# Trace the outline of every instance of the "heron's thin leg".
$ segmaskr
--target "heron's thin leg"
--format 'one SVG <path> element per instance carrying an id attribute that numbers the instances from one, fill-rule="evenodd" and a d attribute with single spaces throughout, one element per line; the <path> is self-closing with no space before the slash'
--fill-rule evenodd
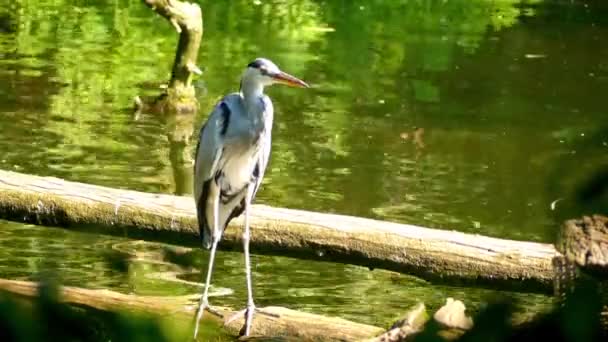
<path id="1" fill-rule="evenodd" d="M 245 322 L 245 336 L 249 335 L 253 318 L 253 314 L 255 310 L 255 307 L 253 299 L 251 270 L 249 247 L 250 235 L 249 214 L 250 206 L 253 195 L 254 185 L 250 184 L 248 187 L 247 195 L 245 201 L 245 213 L 244 224 L 245 226 L 243 236 L 243 243 L 245 258 L 245 269 L 247 281 L 247 286 L 248 298 Z"/>
<path id="2" fill-rule="evenodd" d="M 213 205 L 214 217 L 214 233 L 212 242 L 212 246 L 210 256 L 206 278 L 205 287 L 199 302 L 199 306 L 197 311 L 194 334 L 194 339 L 196 339 L 198 332 L 200 320 L 202 316 L 205 309 L 210 309 L 208 301 L 208 292 L 210 284 L 213 267 L 214 263 L 215 255 L 220 236 L 218 226 L 218 216 L 219 196 L 214 201 Z M 219 315 L 216 311 L 215 313 Z"/>
<path id="3" fill-rule="evenodd" d="M 200 320 L 201 319 L 205 309 L 209 309 L 208 296 L 208 291 L 210 283 L 213 266 L 215 254 L 217 246 L 219 240 L 218 238 L 216 242 L 214 239 L 212 246 L 209 262 L 206 280 L 205 286 L 199 302 L 199 306 L 197 311 L 196 318 L 194 334 L 194 338 L 196 339 L 198 332 Z"/>
<path id="4" fill-rule="evenodd" d="M 254 311 L 271 317 L 279 317 L 278 314 L 261 310 L 256 308 L 253 300 L 252 281 L 249 247 L 250 234 L 249 215 L 249 211 L 254 190 L 254 185 L 249 185 L 247 196 L 245 199 L 244 222 L 245 227 L 243 235 L 243 242 L 245 257 L 245 267 L 247 284 L 248 300 L 246 309 L 239 311 L 235 313 L 224 321 L 225 326 L 229 324 L 243 314 L 245 314 L 245 324 L 240 333 L 248 336 L 250 332 L 253 318 Z"/>
<path id="5" fill-rule="evenodd" d="M 249 211 L 255 185 L 251 184 L 248 187 L 245 199 L 245 205 L 244 214 L 245 212 L 244 223 L 243 244 L 245 256 L 245 267 L 247 286 L 248 300 L 246 309 L 237 312 L 227 319 L 223 324 L 227 325 L 244 313 L 245 315 L 245 324 L 239 333 L 242 335 L 248 336 L 250 332 L 254 311 L 256 311 L 253 299 L 252 282 L 249 249 L 250 232 L 249 221 Z"/>

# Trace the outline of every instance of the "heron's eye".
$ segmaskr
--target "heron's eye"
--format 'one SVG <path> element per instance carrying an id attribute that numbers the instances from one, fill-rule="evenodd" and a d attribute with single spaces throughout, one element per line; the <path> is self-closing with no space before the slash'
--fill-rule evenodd
<path id="1" fill-rule="evenodd" d="M 260 67 L 259 69 L 261 74 L 266 76 L 267 74 L 268 76 L 268 71 L 266 67 Z"/>

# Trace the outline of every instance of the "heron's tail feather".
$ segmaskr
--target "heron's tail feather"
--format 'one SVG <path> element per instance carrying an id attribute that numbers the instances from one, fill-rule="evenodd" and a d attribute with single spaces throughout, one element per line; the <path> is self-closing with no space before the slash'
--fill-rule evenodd
<path id="1" fill-rule="evenodd" d="M 209 180 L 203 184 L 201 197 L 196 201 L 197 217 L 199 229 L 199 235 L 202 242 L 203 248 L 207 249 L 211 248 L 212 241 L 212 237 L 211 235 L 212 231 L 206 216 L 206 207 L 207 203 L 206 199 L 208 195 L 209 189 Z"/>

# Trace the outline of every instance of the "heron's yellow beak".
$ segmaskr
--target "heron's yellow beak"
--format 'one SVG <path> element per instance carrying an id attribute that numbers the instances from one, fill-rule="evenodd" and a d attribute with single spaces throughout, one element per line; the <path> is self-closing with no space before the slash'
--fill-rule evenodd
<path id="1" fill-rule="evenodd" d="M 279 83 L 280 83 L 293 87 L 308 88 L 309 86 L 308 84 L 301 80 L 291 75 L 281 71 L 281 72 L 278 73 L 272 76 L 274 80 L 275 80 Z"/>

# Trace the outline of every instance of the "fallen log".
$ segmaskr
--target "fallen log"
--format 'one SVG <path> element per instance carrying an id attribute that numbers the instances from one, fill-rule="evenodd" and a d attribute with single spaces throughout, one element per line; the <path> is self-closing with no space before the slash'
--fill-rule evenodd
<path id="1" fill-rule="evenodd" d="M 298 257 L 323 261 L 339 262 L 384 269 L 415 275 L 426 280 L 514 290 L 535 291 L 551 293 L 554 274 L 551 261 L 559 253 L 549 244 L 508 240 L 444 230 L 439 230 L 369 219 L 255 205 L 252 211 L 251 223 L 252 227 L 251 248 L 255 253 Z M 0 171 L 0 218 L 24 222 L 57 226 L 72 229 L 85 230 L 190 246 L 199 244 L 194 204 L 192 198 L 123 190 L 5 171 Z M 222 248 L 240 249 L 242 217 L 234 220 L 225 233 Z"/>
<path id="2" fill-rule="evenodd" d="M 339 318 L 323 316 L 296 311 L 281 307 L 264 307 L 263 311 L 272 315 L 259 314 L 255 316 L 251 334 L 259 338 L 263 337 L 267 340 L 275 338 L 288 338 L 296 340 L 315 341 L 354 341 L 371 338 L 383 332 L 382 328 L 354 322 Z M 59 295 L 59 301 L 66 303 L 83 307 L 106 311 L 127 311 L 152 314 L 162 316 L 167 316 L 174 320 L 184 320 L 193 321 L 195 306 L 200 296 L 169 296 L 165 297 L 128 295 L 108 290 L 97 290 L 66 286 L 61 288 Z M 29 298 L 37 296 L 39 284 L 32 282 L 0 279 L 0 290 L 13 294 Z M 219 310 L 223 317 L 219 317 L 209 313 L 203 315 L 203 320 L 212 321 L 217 324 L 222 324 L 225 318 L 232 316 L 235 312 L 228 308 L 214 307 Z M 233 335 L 237 335 L 243 324 L 243 319 L 241 318 L 223 326 L 226 331 Z"/>
<path id="3" fill-rule="evenodd" d="M 261 308 L 263 312 L 256 314 L 252 327 L 251 335 L 246 341 L 350 341 L 373 342 L 402 342 L 415 340 L 417 334 L 423 331 L 431 319 L 424 304 L 420 303 L 405 312 L 403 318 L 395 322 L 387 331 L 380 327 L 354 322 L 335 317 L 330 317 L 273 306 Z M 108 312 L 127 312 L 160 318 L 172 325 L 177 325 L 186 329 L 189 336 L 191 328 L 183 322 L 193 323 L 195 309 L 200 295 L 168 296 L 143 296 L 128 294 L 102 289 L 90 289 L 60 285 L 56 298 L 59 302 L 82 308 Z M 465 313 L 465 308 L 462 302 L 448 298 L 445 305 L 432 316 L 433 323 L 437 325 L 436 336 L 438 341 L 455 341 L 466 331 L 471 329 L 472 321 Z M 221 317 L 207 311 L 201 320 L 213 329 L 222 329 L 227 334 L 235 336 L 239 334 L 244 322 L 242 317 L 230 322 L 226 323 L 235 313 L 231 308 L 215 306 Z M 27 299 L 33 299 L 39 295 L 40 283 L 5 279 L 0 279 L 0 295 L 5 293 Z M 512 328 L 524 327 L 540 317 L 538 312 L 525 311 L 516 313 L 510 318 Z"/>

